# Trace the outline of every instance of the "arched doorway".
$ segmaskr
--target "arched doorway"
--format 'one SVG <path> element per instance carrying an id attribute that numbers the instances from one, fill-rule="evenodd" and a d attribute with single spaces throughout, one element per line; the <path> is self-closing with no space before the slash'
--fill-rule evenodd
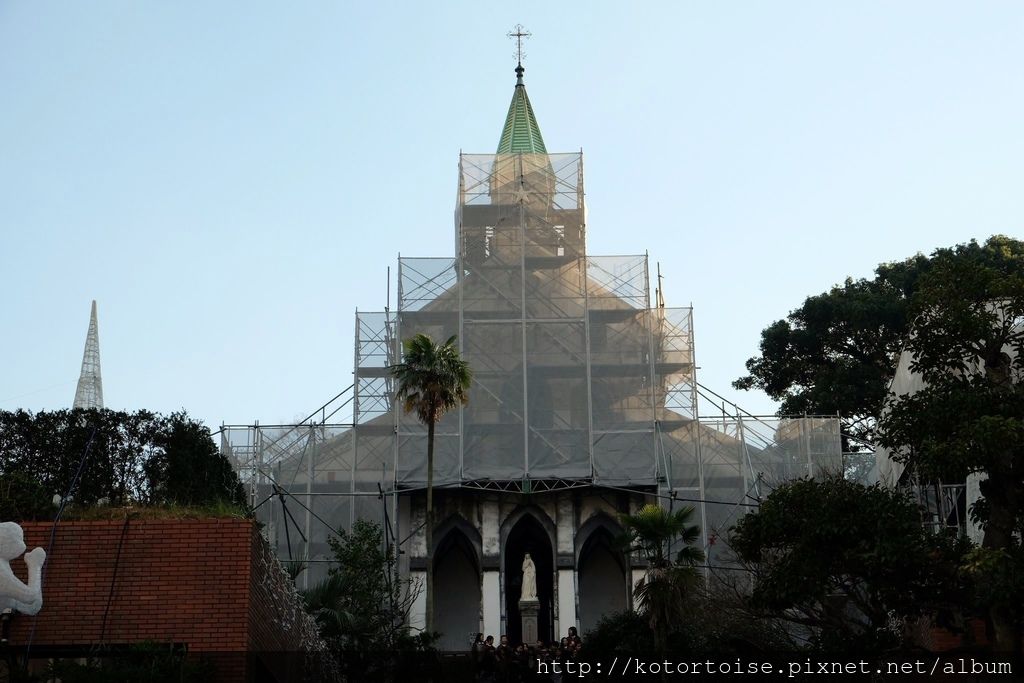
<path id="1" fill-rule="evenodd" d="M 479 565 L 477 554 L 465 533 L 457 527 L 453 526 L 443 534 L 435 549 L 434 568 L 434 629 L 442 634 L 438 644 L 439 650 L 452 651 L 462 651 L 470 649 L 473 637 L 479 631 L 481 596 Z"/>
<path id="2" fill-rule="evenodd" d="M 596 527 L 587 536 L 582 545 L 578 558 L 579 600 L 580 633 L 583 634 L 594 628 L 604 615 L 628 609 L 629 588 L 623 553 L 617 549 L 613 535 L 607 526 L 601 525 Z"/>
<path id="3" fill-rule="evenodd" d="M 504 553 L 506 633 L 513 644 L 522 641 L 522 624 L 518 606 L 521 590 L 523 559 L 529 552 L 536 568 L 537 597 L 540 603 L 540 611 L 538 615 L 538 636 L 547 641 L 553 640 L 554 581 L 553 550 L 548 533 L 533 514 L 522 514 L 507 534 Z"/>

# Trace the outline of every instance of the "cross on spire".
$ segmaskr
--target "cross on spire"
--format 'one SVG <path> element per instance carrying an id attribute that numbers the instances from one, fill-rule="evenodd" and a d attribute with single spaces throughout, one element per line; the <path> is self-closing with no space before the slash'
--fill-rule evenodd
<path id="1" fill-rule="evenodd" d="M 507 33 L 507 37 L 516 39 L 516 53 L 518 66 L 521 66 L 524 55 L 523 50 L 523 40 L 532 36 L 532 34 L 524 28 L 521 24 L 517 24 L 512 32 Z"/>

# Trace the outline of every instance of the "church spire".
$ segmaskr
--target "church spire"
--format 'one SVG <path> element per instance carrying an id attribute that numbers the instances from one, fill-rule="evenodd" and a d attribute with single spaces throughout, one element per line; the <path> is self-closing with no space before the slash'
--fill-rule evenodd
<path id="1" fill-rule="evenodd" d="M 515 38 L 517 42 L 517 66 L 515 71 L 518 78 L 497 149 L 497 154 L 518 153 L 547 153 L 545 145 L 524 84 L 523 75 L 525 70 L 522 64 L 523 53 L 522 40 L 532 35 L 525 31 L 521 25 L 516 25 L 515 31 L 508 34 L 510 38 Z"/>
<path id="2" fill-rule="evenodd" d="M 103 408 L 102 382 L 101 377 L 98 332 L 97 310 L 96 301 L 92 301 L 90 322 L 87 334 L 80 376 L 76 391 L 73 408 L 96 409 Z"/>

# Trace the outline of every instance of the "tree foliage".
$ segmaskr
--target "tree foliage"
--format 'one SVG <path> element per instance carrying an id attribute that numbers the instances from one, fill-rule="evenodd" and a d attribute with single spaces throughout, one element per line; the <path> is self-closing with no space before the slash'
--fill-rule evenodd
<path id="1" fill-rule="evenodd" d="M 332 567 L 327 578 L 303 594 L 306 609 L 314 618 L 321 634 L 349 680 L 383 680 L 429 654 L 432 641 L 431 637 L 410 635 L 408 628 L 408 619 L 412 604 L 423 588 L 414 581 L 400 578 L 393 555 L 384 548 L 382 527 L 372 522 L 357 519 L 350 530 L 341 530 L 337 538 L 329 539 L 336 565 Z"/>
<path id="2" fill-rule="evenodd" d="M 760 354 L 746 361 L 748 374 L 733 383 L 738 390 L 760 389 L 780 403 L 779 415 L 818 414 L 840 414 L 845 433 L 861 439 L 874 440 L 876 420 L 881 413 L 898 358 L 909 337 L 912 320 L 921 313 L 915 298 L 923 283 L 946 277 L 954 269 L 963 273 L 980 266 L 998 269 L 1020 258 L 1024 243 L 1002 236 L 993 236 L 981 246 L 974 241 L 934 252 L 930 257 L 919 254 L 902 261 L 880 264 L 871 279 L 848 279 L 841 285 L 807 299 L 784 320 L 775 321 L 761 332 Z M 936 264 L 942 263 L 938 274 L 930 275 Z M 856 441 L 846 447 L 856 447 Z"/>
<path id="3" fill-rule="evenodd" d="M 29 677 L 30 681 L 60 681 L 64 683 L 134 683 L 138 681 L 147 681 L 151 683 L 199 683 L 213 679 L 218 672 L 213 664 L 196 657 L 189 657 L 185 651 L 153 642 L 145 642 L 128 646 L 121 651 L 108 653 L 104 656 L 94 656 L 84 660 L 76 659 L 51 659 L 45 678 Z"/>
<path id="4" fill-rule="evenodd" d="M 747 360 L 748 374 L 733 383 L 737 389 L 761 389 L 780 404 L 779 415 L 818 414 L 841 415 L 846 433 L 868 440 L 873 434 L 873 422 L 881 410 L 908 327 L 908 304 L 921 272 L 927 269 L 928 260 L 920 255 L 902 262 L 879 265 L 872 279 L 849 279 L 825 293 L 809 297 L 784 320 L 775 321 L 761 333 L 760 355 Z"/>
<path id="5" fill-rule="evenodd" d="M 893 397 L 879 423 L 880 442 L 892 451 L 892 457 L 929 480 L 962 482 L 969 473 L 980 473 L 983 502 L 972 511 L 984 527 L 983 547 L 1007 558 L 1020 557 L 1020 535 L 1024 528 L 1024 242 L 996 236 L 981 246 L 974 242 L 935 252 L 929 272 L 921 278 L 912 304 L 913 328 L 906 347 L 912 359 L 911 370 L 920 374 L 926 386 L 913 394 Z M 1003 604 L 992 604 L 990 612 L 998 646 L 1003 649 L 1019 648 L 1021 615 Z"/>
<path id="6" fill-rule="evenodd" d="M 664 567 L 674 563 L 692 566 L 703 561 L 704 557 L 702 552 L 694 546 L 700 536 L 700 527 L 690 522 L 695 510 L 693 506 L 683 506 L 671 512 L 656 504 L 651 503 L 644 506 L 634 514 L 624 514 L 619 516 L 624 529 L 624 536 L 621 540 L 629 551 L 641 554 L 651 567 Z M 675 558 L 671 558 L 671 550 L 675 545 L 682 544 Z"/>
<path id="7" fill-rule="evenodd" d="M 669 652 L 672 657 L 708 658 L 723 661 L 737 657 L 754 658 L 793 649 L 793 643 L 777 620 L 751 613 L 731 592 L 698 588 L 687 595 L 685 601 L 685 618 L 675 621 L 665 637 L 664 647 L 659 649 L 651 636 L 650 621 L 641 613 L 631 610 L 604 615 L 594 628 L 583 635 L 587 652 L 597 653 L 605 660 L 621 657 L 623 661 L 630 657 L 654 661 Z"/>
<path id="8" fill-rule="evenodd" d="M 686 506 L 671 512 L 656 504 L 647 504 L 634 514 L 619 515 L 625 532 L 619 542 L 630 552 L 642 554 L 648 564 L 647 571 L 634 587 L 634 593 L 640 609 L 653 634 L 656 646 L 663 648 L 674 627 L 686 618 L 688 599 L 701 578 L 695 566 L 704 560 L 704 553 L 694 546 L 700 536 L 700 527 L 689 522 L 695 510 L 692 506 Z M 682 544 L 676 556 L 672 557 L 672 549 L 677 542 Z"/>
<path id="9" fill-rule="evenodd" d="M 424 424 L 436 423 L 445 413 L 467 402 L 471 376 L 469 365 L 460 356 L 454 335 L 440 345 L 424 334 L 418 334 L 404 342 L 403 362 L 391 367 L 391 373 L 398 383 L 397 395 L 407 412 L 415 412 L 419 420 Z"/>
<path id="10" fill-rule="evenodd" d="M 982 498 L 970 512 L 984 527 L 983 547 L 961 569 L 959 577 L 975 585 L 975 598 L 987 603 L 997 646 L 1006 650 L 1020 642 L 1021 613 L 1009 607 L 1006 596 L 1019 595 L 1019 576 L 1024 575 L 1020 538 L 1024 522 L 1024 242 L 995 235 L 982 244 L 973 241 L 877 268 L 874 279 L 851 281 L 824 294 L 808 298 L 800 308 L 762 332 L 761 355 L 748 361 L 749 375 L 734 383 L 739 388 L 760 388 L 782 403 L 780 413 L 841 413 L 848 433 L 870 439 L 875 438 L 912 472 L 929 481 L 963 482 L 968 473 L 979 474 Z M 888 390 L 899 355 L 905 348 L 912 356 L 911 370 L 921 375 L 926 387 L 912 395 L 888 397 Z M 994 592 L 982 588 L 997 585 L 1003 588 Z"/>
<path id="11" fill-rule="evenodd" d="M 903 493 L 877 485 L 867 486 L 838 477 L 819 480 L 804 479 L 780 485 L 767 496 L 758 509 L 742 518 L 734 527 L 729 543 L 741 561 L 752 570 L 754 581 L 750 604 L 757 610 L 782 617 L 807 627 L 811 642 L 828 649 L 860 648 L 869 651 L 900 645 L 901 633 L 891 627 L 925 613 L 946 612 L 967 601 L 967 589 L 958 573 L 958 563 L 966 548 L 965 543 L 925 532 L 917 506 Z"/>
<path id="12" fill-rule="evenodd" d="M 231 463 L 221 455 L 208 430 L 202 423 L 190 419 L 183 411 L 173 414 L 164 420 L 155 440 L 156 449 L 143 468 L 149 483 L 149 497 L 151 502 L 166 504 L 170 503 L 189 506 L 206 506 L 222 501 L 245 505 L 244 489 Z"/>
<path id="13" fill-rule="evenodd" d="M 150 504 L 207 505 L 221 502 L 244 505 L 243 489 L 229 462 L 218 451 L 206 427 L 181 412 L 166 417 L 143 410 L 134 412 L 74 409 L 33 413 L 25 411 L 0 412 L 0 490 L 9 492 L 0 498 L 14 505 L 4 513 L 18 519 L 51 517 L 55 510 L 51 502 L 55 493 L 64 497 L 77 474 L 78 478 L 72 497 L 76 506 L 91 506 L 103 501 L 111 505 Z M 34 491 L 30 501 L 13 490 Z"/>
<path id="14" fill-rule="evenodd" d="M 7 520 L 32 520 L 45 519 L 53 516 L 56 508 L 52 501 L 52 496 L 31 473 L 20 471 L 13 471 L 0 474 L 0 518 Z"/>

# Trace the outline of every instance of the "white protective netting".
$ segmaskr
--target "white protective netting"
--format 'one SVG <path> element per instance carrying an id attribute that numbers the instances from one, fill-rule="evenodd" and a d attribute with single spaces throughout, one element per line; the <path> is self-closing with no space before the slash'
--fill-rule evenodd
<path id="1" fill-rule="evenodd" d="M 297 539 L 311 558 L 325 557 L 327 534 L 361 516 L 383 520 L 390 499 L 377 493 L 422 487 L 426 481 L 426 429 L 396 404 L 388 367 L 401 359 L 401 341 L 422 332 L 441 342 L 454 335 L 474 374 L 468 405 L 445 416 L 436 429 L 434 482 L 439 486 L 544 480 L 564 480 L 658 492 L 695 503 L 707 548 L 715 559 L 723 558 L 725 531 L 759 494 L 777 482 L 840 467 L 840 443 L 836 418 L 699 420 L 691 309 L 652 306 L 647 256 L 587 256 L 581 154 L 462 155 L 454 258 L 399 258 L 397 311 L 356 313 L 355 366 L 349 425 L 225 428 L 223 442 L 248 480 L 256 503 L 280 487 L 297 501 L 288 507 L 308 540 Z M 281 504 L 265 506 L 268 528 L 277 547 L 301 557 L 295 538 L 285 538 Z"/>

